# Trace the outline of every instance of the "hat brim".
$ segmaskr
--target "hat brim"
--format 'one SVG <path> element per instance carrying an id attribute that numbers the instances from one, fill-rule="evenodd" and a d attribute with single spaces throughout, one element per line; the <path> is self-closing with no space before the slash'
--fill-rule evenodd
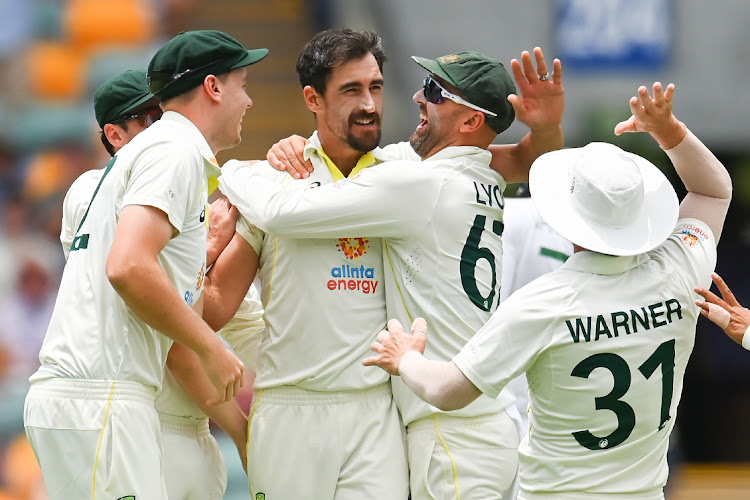
<path id="1" fill-rule="evenodd" d="M 265 58 L 269 54 L 269 50 L 265 48 L 260 48 L 258 49 L 248 49 L 246 55 L 241 59 L 237 62 L 232 65 L 229 69 L 232 70 L 251 65 L 256 63 L 260 61 Z"/>
<path id="2" fill-rule="evenodd" d="M 129 114 L 140 110 L 146 104 L 153 100 L 154 105 L 158 105 L 159 99 L 152 94 L 147 94 L 149 95 L 144 96 L 137 100 L 124 111 L 123 114 Z"/>
<path id="3" fill-rule="evenodd" d="M 581 148 L 572 148 L 547 153 L 539 157 L 530 168 L 529 183 L 531 196 L 538 211 L 547 224 L 562 236 L 580 247 L 604 254 L 619 256 L 636 255 L 653 249 L 665 241 L 674 230 L 678 218 L 679 204 L 674 188 L 663 173 L 653 164 L 637 155 L 626 152 L 636 164 L 642 176 L 644 188 L 644 209 L 641 216 L 628 226 L 619 228 L 612 228 L 599 225 L 583 218 L 575 208 L 570 188 L 571 184 L 568 172 L 571 164 L 579 158 Z"/>
<path id="4" fill-rule="evenodd" d="M 415 56 L 411 56 L 414 61 L 423 68 L 429 72 L 456 86 L 456 82 L 445 72 L 441 66 L 438 61 L 419 57 Z"/>

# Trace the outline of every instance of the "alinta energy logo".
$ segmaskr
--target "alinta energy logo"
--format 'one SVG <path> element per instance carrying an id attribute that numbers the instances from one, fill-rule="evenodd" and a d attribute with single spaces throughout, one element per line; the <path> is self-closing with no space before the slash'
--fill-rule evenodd
<path id="1" fill-rule="evenodd" d="M 327 283 L 327 288 L 332 291 L 336 290 L 351 291 L 357 291 L 367 294 L 375 293 L 379 282 L 375 277 L 375 269 L 371 267 L 359 266 L 346 264 L 331 268 L 331 278 Z M 367 253 L 367 248 L 369 241 L 365 238 L 340 238 L 336 245 L 348 260 L 357 260 Z"/>
<path id="2" fill-rule="evenodd" d="M 347 259 L 352 260 L 357 260 L 367 252 L 367 244 L 370 242 L 365 238 L 339 238 L 337 245 L 340 251 L 344 253 Z"/>

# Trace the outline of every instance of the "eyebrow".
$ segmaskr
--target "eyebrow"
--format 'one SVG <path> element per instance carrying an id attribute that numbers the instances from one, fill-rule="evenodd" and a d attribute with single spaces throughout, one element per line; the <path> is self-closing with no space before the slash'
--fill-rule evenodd
<path id="1" fill-rule="evenodd" d="M 347 90 L 351 88 L 359 88 L 363 86 L 360 82 L 348 82 L 341 85 L 338 89 L 339 91 L 343 91 Z M 375 79 L 370 82 L 370 85 L 383 85 L 384 81 L 383 79 Z"/>

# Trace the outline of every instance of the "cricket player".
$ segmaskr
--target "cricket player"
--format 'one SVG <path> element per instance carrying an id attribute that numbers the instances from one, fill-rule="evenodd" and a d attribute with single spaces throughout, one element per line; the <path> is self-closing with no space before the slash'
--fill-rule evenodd
<path id="1" fill-rule="evenodd" d="M 680 398 L 685 370 L 693 345 L 698 312 L 694 304 L 694 284 L 708 285 L 716 259 L 716 247 L 731 198 L 731 179 L 722 164 L 671 112 L 675 85 L 653 84 L 653 98 L 645 86 L 630 101 L 631 118 L 616 125 L 615 133 L 648 132 L 668 155 L 688 192 L 681 204 L 665 175 L 648 161 L 604 142 L 545 154 L 533 164 L 530 175 L 531 196 L 544 220 L 555 230 L 574 243 L 576 252 L 564 265 L 514 293 L 452 361 L 433 361 L 423 356 L 427 324 L 419 318 L 412 326 L 414 335 L 406 334 L 394 321 L 372 346 L 377 355 L 365 361 L 398 375 L 422 399 L 444 409 L 462 408 L 483 394 L 494 398 L 517 374 L 527 371 L 531 398 L 530 431 L 520 448 L 520 499 L 589 499 L 624 498 L 661 500 L 668 474 L 667 449 Z"/>
<path id="2" fill-rule="evenodd" d="M 133 138 L 107 165 L 73 239 L 54 313 L 40 354 L 41 368 L 31 377 L 24 418 L 27 434 L 40 463 L 50 498 L 166 498 L 162 464 L 160 426 L 154 407 L 154 396 L 161 386 L 165 363 L 173 340 L 194 353 L 208 378 L 211 389 L 207 404 L 230 401 L 242 384 L 243 365 L 192 308 L 202 291 L 206 262 L 208 176 L 205 170 L 217 152 L 240 143 L 241 118 L 252 103 L 245 91 L 248 67 L 266 56 L 267 49 L 248 50 L 222 31 L 197 31 L 178 34 L 154 55 L 147 72 L 150 90 L 162 102 L 163 118 Z"/>
<path id="3" fill-rule="evenodd" d="M 212 499 L 223 499 L 227 481 L 226 468 L 217 443 L 209 431 L 208 415 L 201 409 L 204 401 L 195 402 L 189 398 L 176 379 L 171 370 L 166 369 L 161 390 L 156 395 L 155 404 L 162 430 L 164 477 L 169 500 Z M 112 156 L 133 137 L 155 122 L 162 114 L 158 101 L 149 90 L 146 81 L 146 72 L 130 70 L 107 81 L 95 92 L 94 99 L 95 114 L 102 131 L 102 142 Z M 262 307 L 259 300 L 251 295 L 244 301 L 240 311 L 221 332 L 233 350 L 244 363 L 258 351 L 253 342 L 263 330 Z M 63 203 L 63 219 L 60 239 L 67 259 L 76 232 L 104 170 L 92 170 L 84 173 L 70 186 Z M 211 204 L 208 214 L 209 231 L 206 262 L 209 267 L 234 233 L 236 218 L 223 198 Z M 234 400 L 206 408 L 206 412 L 231 436 L 243 458 L 245 453 L 247 418 Z M 173 366 L 176 373 L 192 379 L 196 367 L 192 365 L 181 366 L 172 353 L 167 359 L 167 364 Z M 206 175 L 217 175 L 218 168 L 211 163 Z M 226 226 L 232 231 L 227 236 Z"/>
<path id="4" fill-rule="evenodd" d="M 512 78 L 500 63 L 475 52 L 461 52 L 432 60 L 414 58 L 429 73 L 423 88 L 413 95 L 422 120 L 410 140 L 410 146 L 423 161 L 394 161 L 376 165 L 338 183 L 307 189 L 303 182 L 287 187 L 266 179 L 262 171 L 236 163 L 224 167 L 229 177 L 221 182 L 222 189 L 246 219 L 275 237 L 320 238 L 342 237 L 369 241 L 384 237 L 385 285 L 388 316 L 407 319 L 426 314 L 441 326 L 429 348 L 436 357 L 450 359 L 489 318 L 499 300 L 504 177 L 489 167 L 493 156 L 487 149 L 492 141 L 514 121 L 515 113 L 534 130 L 545 130 L 562 141 L 560 126 L 563 104 L 560 62 L 555 62 L 552 80 L 547 82 L 547 69 L 540 49 L 536 51 L 537 71 L 528 53 L 523 54 L 524 70 L 516 60 L 512 66 L 524 100 L 517 96 Z M 463 411 L 447 414 L 420 401 L 397 380 L 393 380 L 393 394 L 407 429 L 407 444 L 412 498 L 498 498 L 514 478 L 517 466 L 518 430 L 507 410 L 514 411 L 509 391 L 498 398 L 484 398 Z M 364 290 L 368 270 L 355 264 L 333 269 L 326 285 L 329 290 Z M 510 169 L 506 175 L 513 181 L 523 180 L 522 169 Z M 527 95 L 542 96 L 550 106 L 543 106 Z"/>

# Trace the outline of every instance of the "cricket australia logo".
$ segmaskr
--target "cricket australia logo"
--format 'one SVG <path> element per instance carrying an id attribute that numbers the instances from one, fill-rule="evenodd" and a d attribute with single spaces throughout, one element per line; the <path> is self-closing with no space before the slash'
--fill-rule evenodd
<path id="1" fill-rule="evenodd" d="M 352 260 L 357 260 L 367 252 L 367 247 L 369 240 L 365 238 L 340 238 L 336 246 L 339 248 L 339 251 L 343 252 L 347 259 Z"/>

